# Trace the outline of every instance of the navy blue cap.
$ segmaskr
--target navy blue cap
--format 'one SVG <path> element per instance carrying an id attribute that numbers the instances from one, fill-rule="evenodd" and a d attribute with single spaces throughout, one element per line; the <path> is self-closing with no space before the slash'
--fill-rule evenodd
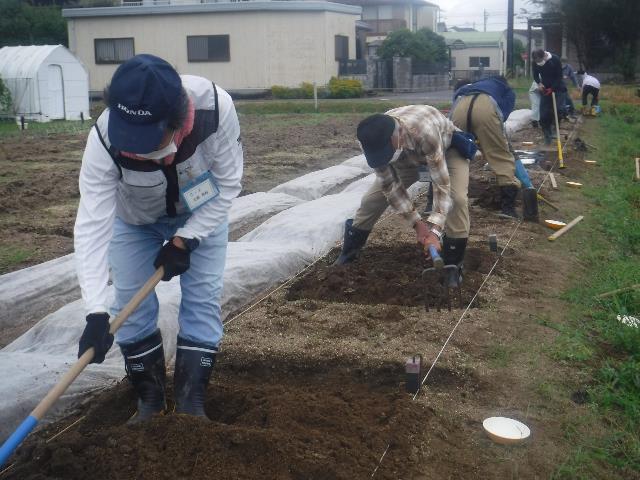
<path id="1" fill-rule="evenodd" d="M 108 135 L 111 143 L 116 149 L 133 153 L 145 154 L 156 150 L 161 142 L 170 117 L 175 108 L 179 107 L 179 101 L 182 90 L 181 80 L 175 69 L 163 59 L 149 54 L 140 54 L 121 64 L 113 75 L 109 89 L 109 109 Z"/>
<path id="2" fill-rule="evenodd" d="M 362 147 L 368 165 L 372 168 L 377 168 L 385 165 L 389 163 L 395 153 L 395 149 L 391 141 L 396 125 L 395 120 L 390 116 L 383 114 L 375 114 L 366 118 L 360 122 L 357 128 L 357 137 Z"/>

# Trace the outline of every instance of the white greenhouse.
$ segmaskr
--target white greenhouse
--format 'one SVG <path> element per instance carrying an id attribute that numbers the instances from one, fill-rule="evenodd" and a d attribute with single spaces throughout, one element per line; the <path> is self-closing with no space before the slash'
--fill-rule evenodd
<path id="1" fill-rule="evenodd" d="M 47 122 L 51 120 L 62 119 L 70 120 L 89 119 L 89 89 L 88 74 L 86 68 L 68 49 L 61 45 L 0 47 L 0 77 L 11 93 L 13 105 L 13 115 L 19 118 L 23 115 L 26 121 Z"/>

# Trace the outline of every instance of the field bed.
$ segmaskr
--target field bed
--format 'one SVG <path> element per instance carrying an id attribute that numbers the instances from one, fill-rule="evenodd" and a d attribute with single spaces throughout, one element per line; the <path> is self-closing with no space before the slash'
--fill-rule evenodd
<path id="1" fill-rule="evenodd" d="M 541 225 L 503 220 L 496 217 L 496 188 L 481 161 L 472 165 L 471 192 L 472 225 L 463 296 L 465 306 L 486 280 L 472 308 L 467 312 L 415 400 L 405 392 L 404 362 L 409 355 L 421 354 L 427 371 L 465 310 L 424 311 L 424 288 L 420 276 L 424 263 L 412 232 L 396 214 L 380 219 L 356 265 L 333 267 L 336 249 L 247 313 L 234 318 L 226 327 L 226 336 L 209 391 L 207 410 L 211 424 L 171 414 L 154 419 L 148 426 L 127 426 L 126 421 L 134 411 L 133 396 L 126 382 L 88 402 L 79 411 L 33 435 L 20 450 L 15 465 L 0 478 L 25 479 L 127 478 L 342 479 L 369 478 L 393 479 L 500 478 L 549 478 L 571 447 L 562 428 L 589 408 L 578 401 L 583 381 L 570 369 L 554 362 L 543 352 L 558 334 L 546 324 L 562 317 L 563 303 L 556 295 L 578 263 L 570 255 L 558 255 L 546 238 L 550 231 Z M 530 425 L 533 437 L 525 446 L 505 447 L 493 444 L 481 429 L 482 419 L 495 415 L 512 416 Z M 564 219 L 580 208 L 576 191 L 551 191 L 546 183 L 542 191 L 551 201 L 562 202 Z M 582 178 L 582 154 L 567 154 L 567 170 L 556 174 L 559 181 Z M 488 234 L 496 234 L 503 255 L 490 277 L 486 278 L 498 257 L 488 247 Z M 514 140 L 538 140 L 539 133 L 525 128 Z M 545 173 L 543 169 L 531 174 L 538 185 Z M 552 212 L 541 205 L 541 219 Z M 341 148 L 350 153 L 345 137 Z"/>

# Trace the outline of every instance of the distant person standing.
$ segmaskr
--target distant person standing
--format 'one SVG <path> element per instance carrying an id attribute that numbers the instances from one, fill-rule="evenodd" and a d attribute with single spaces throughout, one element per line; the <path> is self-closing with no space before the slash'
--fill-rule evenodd
<path id="1" fill-rule="evenodd" d="M 551 94 L 555 93 L 556 99 L 556 107 L 559 111 L 560 115 L 563 111 L 563 106 L 565 101 L 566 87 L 563 80 L 562 65 L 558 56 L 542 49 L 532 51 L 533 67 L 533 79 L 538 85 L 538 89 L 542 95 L 540 105 L 540 125 L 543 131 L 545 144 L 550 146 L 552 138 L 552 126 L 554 122 L 553 99 Z"/>
<path id="2" fill-rule="evenodd" d="M 599 81 L 594 77 L 588 74 L 583 70 L 578 71 L 578 78 L 580 79 L 580 83 L 582 95 L 582 107 L 583 115 L 590 115 L 595 116 L 599 100 L 599 94 L 601 86 Z M 588 95 L 592 95 L 590 108 L 587 107 Z"/>
<path id="3" fill-rule="evenodd" d="M 538 128 L 540 119 L 540 108 L 541 94 L 537 84 L 534 80 L 529 90 L 529 96 L 531 107 L 531 120 L 533 128 Z"/>
<path id="4" fill-rule="evenodd" d="M 563 79 L 566 85 L 570 79 L 575 88 L 579 88 L 577 77 L 575 72 L 571 64 L 569 64 L 566 58 L 561 58 L 562 67 Z M 575 115 L 575 108 L 570 94 L 567 92 L 565 99 L 565 105 L 566 113 L 570 115 Z"/>

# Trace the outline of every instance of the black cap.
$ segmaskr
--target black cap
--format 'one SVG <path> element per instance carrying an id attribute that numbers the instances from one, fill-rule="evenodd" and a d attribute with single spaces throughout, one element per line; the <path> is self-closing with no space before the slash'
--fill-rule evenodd
<path id="1" fill-rule="evenodd" d="M 377 168 L 388 164 L 395 152 L 391 139 L 396 127 L 396 122 L 391 116 L 383 114 L 374 114 L 361 121 L 357 128 L 357 137 L 360 142 L 368 164 L 372 168 Z"/>

